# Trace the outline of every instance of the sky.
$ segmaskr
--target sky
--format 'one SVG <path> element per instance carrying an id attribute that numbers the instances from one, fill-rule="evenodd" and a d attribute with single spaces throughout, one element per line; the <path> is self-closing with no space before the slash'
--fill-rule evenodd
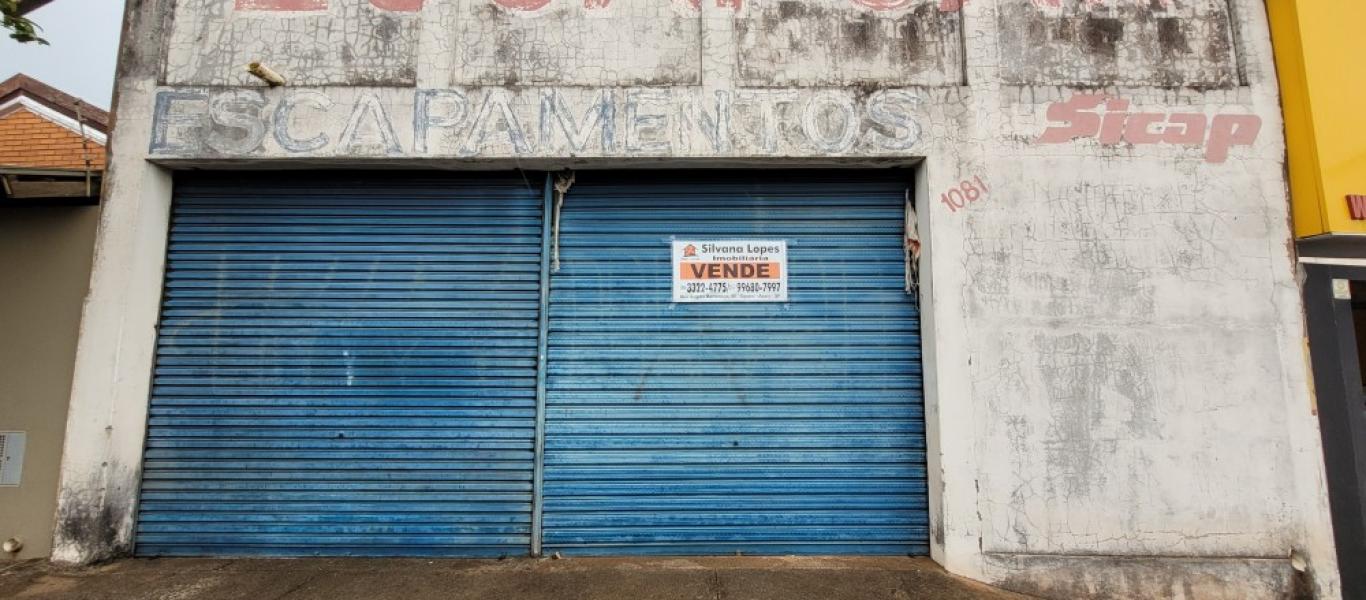
<path id="1" fill-rule="evenodd" d="M 6 29 L 0 37 L 0 82 L 21 72 L 104 109 L 109 109 L 122 19 L 124 0 L 56 0 L 46 6 L 29 13 L 28 17 L 41 27 L 40 35 L 49 41 L 50 45 L 20 44 L 8 38 Z"/>

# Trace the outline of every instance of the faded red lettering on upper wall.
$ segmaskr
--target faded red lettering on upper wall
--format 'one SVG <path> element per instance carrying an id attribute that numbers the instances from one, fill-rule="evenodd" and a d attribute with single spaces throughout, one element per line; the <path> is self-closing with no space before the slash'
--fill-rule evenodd
<path id="1" fill-rule="evenodd" d="M 371 5 L 382 10 L 401 12 L 415 12 L 421 10 L 423 4 L 423 0 L 370 0 Z"/>
<path id="2" fill-rule="evenodd" d="M 499 6 L 512 10 L 529 12 L 538 10 L 548 5 L 551 0 L 491 0 Z"/>
<path id="3" fill-rule="evenodd" d="M 328 0 L 236 0 L 234 8 L 240 10 L 284 11 L 291 12 L 316 11 L 328 10 Z"/>
<path id="4" fill-rule="evenodd" d="M 235 0 L 234 10 L 251 11 L 308 12 L 326 11 L 329 7 L 329 0 Z M 382 10 L 397 12 L 416 12 L 422 8 L 424 0 L 368 0 L 370 5 Z"/>
<path id="5" fill-rule="evenodd" d="M 1174 0 L 1031 0 L 1033 5 L 1040 8 L 1062 8 L 1064 4 L 1070 1 L 1074 1 L 1080 4 L 1084 8 L 1089 8 L 1111 4 L 1118 4 L 1125 3 L 1140 6 L 1152 6 L 1155 2 L 1162 8 L 1169 8 L 1174 5 Z"/>
<path id="6" fill-rule="evenodd" d="M 1261 117 L 1250 114 L 1218 114 L 1211 119 L 1202 113 L 1131 112 L 1128 100 L 1096 94 L 1077 94 L 1068 100 L 1047 106 L 1046 117 L 1052 124 L 1037 139 L 1037 143 L 1048 144 L 1066 143 L 1078 139 L 1095 137 L 1103 145 L 1126 143 L 1134 145 L 1167 144 L 1205 147 L 1205 161 L 1212 163 L 1226 162 L 1232 147 L 1249 146 L 1255 142 L 1262 125 Z"/>
<path id="7" fill-rule="evenodd" d="M 915 0 L 850 0 L 855 4 L 877 11 L 885 11 L 898 10 L 907 8 L 915 2 Z"/>
<path id="8" fill-rule="evenodd" d="M 613 0 L 583 0 L 583 7 L 590 10 L 608 7 Z M 715 0 L 716 7 L 721 8 L 730 8 L 737 11 L 742 7 L 742 0 Z M 518 10 L 537 10 L 547 5 L 550 0 L 507 0 L 514 3 L 521 2 L 528 4 L 535 4 L 534 8 Z M 701 0 L 687 0 L 688 6 L 695 10 L 701 10 Z M 501 0 L 493 0 L 497 3 L 502 4 Z"/>
<path id="9" fill-rule="evenodd" d="M 1262 125 L 1260 116 L 1243 114 L 1221 114 L 1214 117 L 1210 124 L 1210 134 L 1207 146 L 1206 158 L 1209 162 L 1222 163 L 1227 159 L 1229 150 L 1235 146 L 1247 146 L 1254 143 Z"/>

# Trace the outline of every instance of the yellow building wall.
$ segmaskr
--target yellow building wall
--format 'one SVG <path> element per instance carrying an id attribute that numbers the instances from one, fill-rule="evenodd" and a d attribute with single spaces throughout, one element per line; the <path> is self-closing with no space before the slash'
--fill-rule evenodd
<path id="1" fill-rule="evenodd" d="M 1366 221 L 1350 219 L 1346 195 L 1366 193 L 1366 0 L 1268 0 L 1268 5 L 1285 116 L 1291 190 L 1296 236 L 1301 238 L 1325 234 L 1366 234 Z"/>

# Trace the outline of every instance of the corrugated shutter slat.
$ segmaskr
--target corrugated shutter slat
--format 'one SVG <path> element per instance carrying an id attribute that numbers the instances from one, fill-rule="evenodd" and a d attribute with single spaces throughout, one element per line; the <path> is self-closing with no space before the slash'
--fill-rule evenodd
<path id="1" fill-rule="evenodd" d="M 903 291 L 902 222 L 905 181 L 894 175 L 791 173 L 767 175 L 580 174 L 564 203 L 560 233 L 561 269 L 552 277 L 545 456 L 545 549 L 575 554 L 927 554 L 928 521 L 918 313 Z M 670 304 L 670 239 L 787 239 L 791 289 L 789 303 Z"/>
<path id="2" fill-rule="evenodd" d="M 367 176 L 205 176 L 177 182 L 136 542 L 138 555 L 397 555 L 480 556 L 524 555 L 530 544 L 542 190 L 519 177 L 503 179 L 399 174 Z"/>

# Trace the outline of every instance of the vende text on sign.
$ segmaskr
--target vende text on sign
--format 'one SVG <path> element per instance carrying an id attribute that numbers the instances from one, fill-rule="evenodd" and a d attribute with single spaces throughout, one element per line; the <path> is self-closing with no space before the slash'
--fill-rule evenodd
<path id="1" fill-rule="evenodd" d="M 784 302 L 788 300 L 787 279 L 787 249 L 785 240 L 673 240 L 672 245 L 672 268 L 673 290 L 672 298 L 674 302 Z"/>

